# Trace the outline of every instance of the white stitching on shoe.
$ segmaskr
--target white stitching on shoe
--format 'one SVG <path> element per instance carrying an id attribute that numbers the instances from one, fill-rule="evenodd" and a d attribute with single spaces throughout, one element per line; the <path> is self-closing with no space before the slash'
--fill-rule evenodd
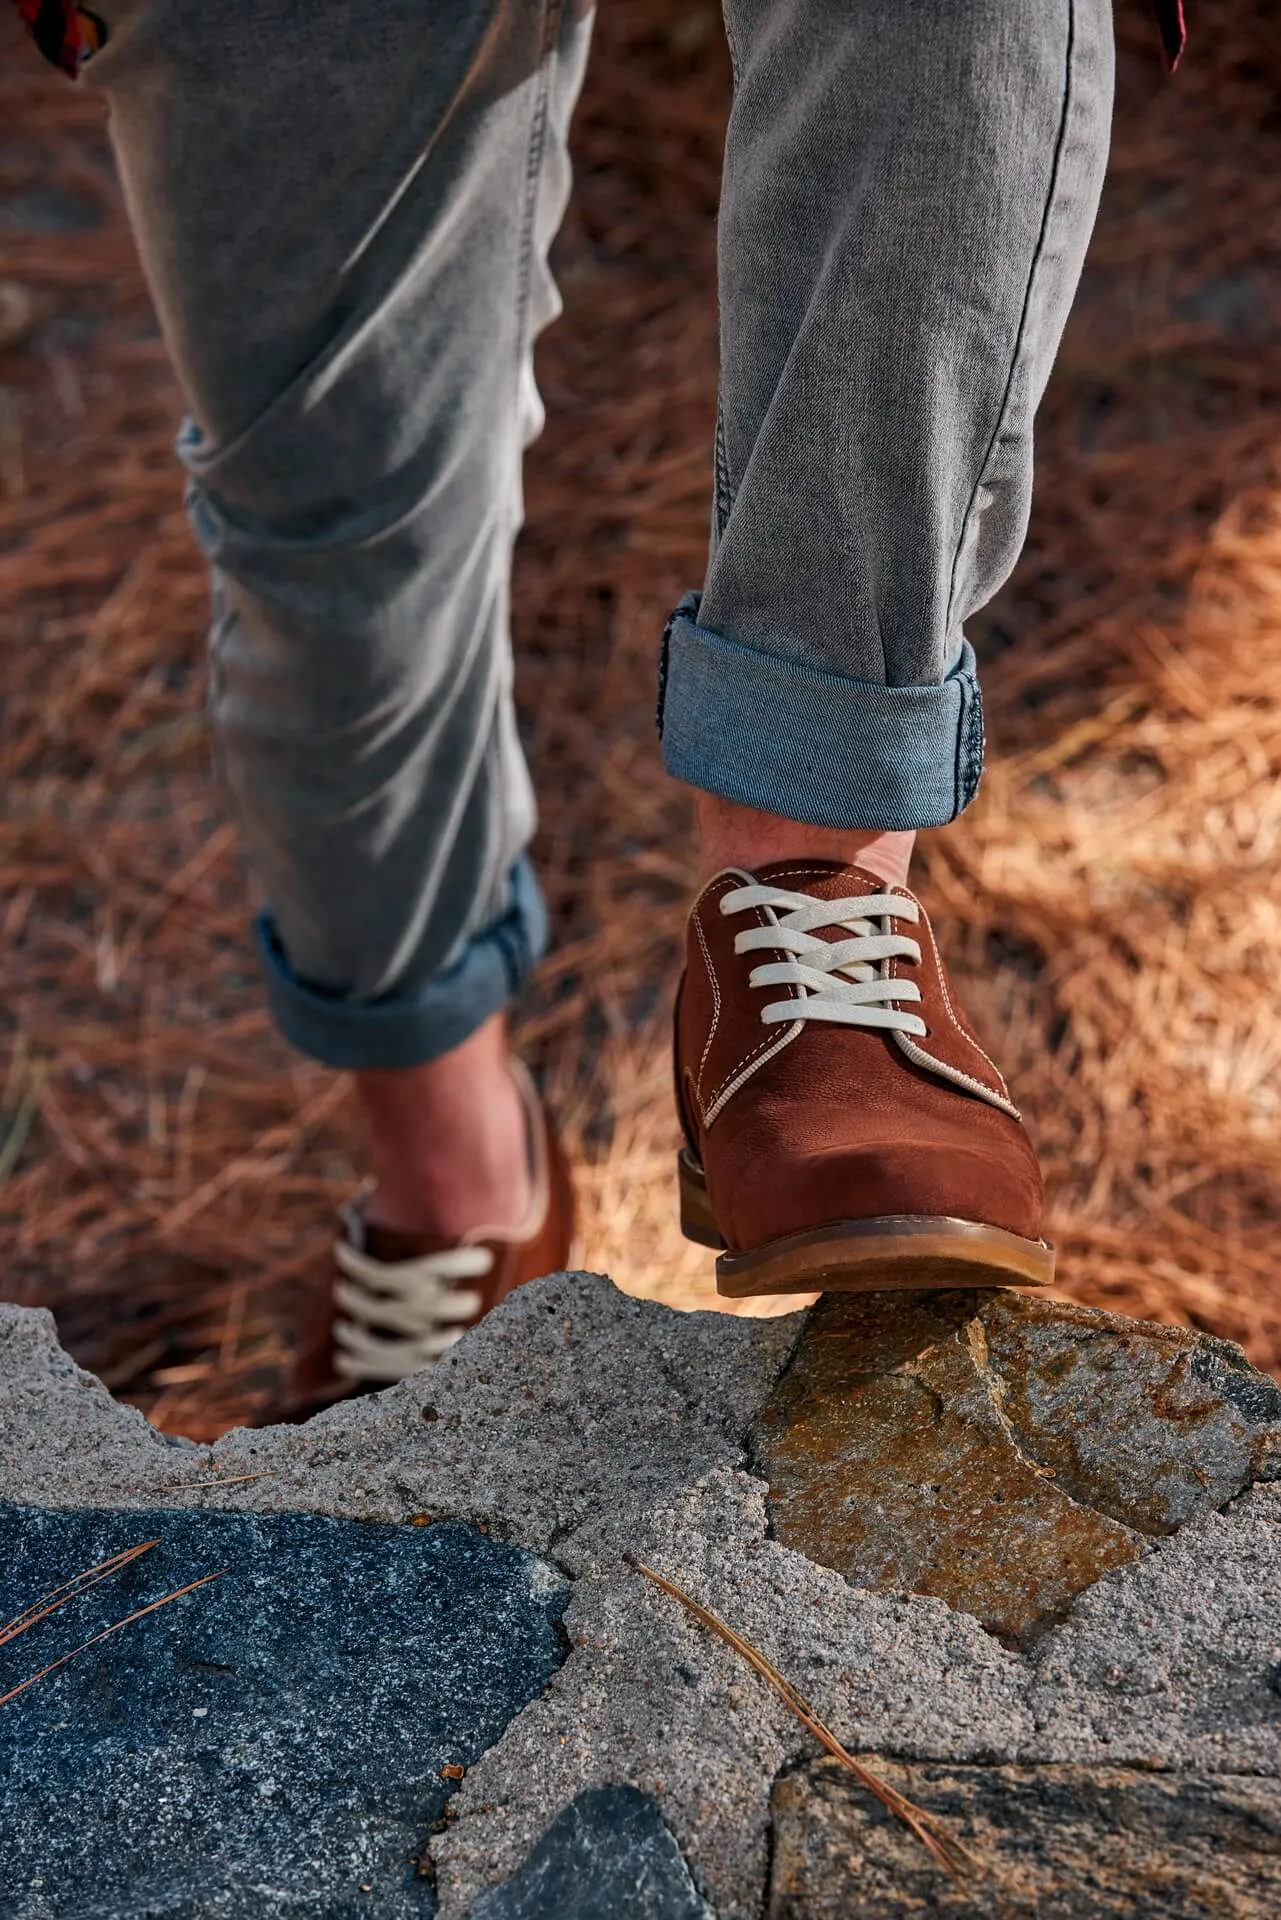
<path id="1" fill-rule="evenodd" d="M 1009 1099 L 999 1094 L 984 1082 L 922 1049 L 902 1033 L 895 1032 L 892 1037 L 907 1057 L 920 1067 L 978 1095 L 1017 1121 L 1022 1119 L 1020 1112 Z"/>
<path id="2" fill-rule="evenodd" d="M 949 996 L 946 978 L 931 927 L 927 918 L 923 914 L 922 919 L 925 930 L 928 935 L 935 962 L 938 981 L 947 1013 L 961 1040 L 979 1056 L 991 1070 L 1001 1094 L 1009 1101 L 1009 1088 L 1000 1071 L 979 1043 L 960 1024 Z M 1020 1117 L 1017 1110 L 1011 1104 L 1008 1109 L 1016 1118 Z"/>
<path id="3" fill-rule="evenodd" d="M 699 1064 L 696 1087 L 701 1106 L 702 1098 L 701 1090 L 703 1074 L 710 1049 L 718 1026 L 722 1004 L 719 986 L 714 970 L 708 944 L 696 910 L 692 918 L 704 959 L 713 995 L 713 1017 Z"/>
<path id="4" fill-rule="evenodd" d="M 802 1032 L 803 1023 L 798 1020 L 780 1036 L 763 1043 L 743 1060 L 734 1071 L 736 1076 L 722 1087 L 704 1114 L 704 1126 L 708 1128 L 734 1094 L 765 1062 Z"/>
<path id="5" fill-rule="evenodd" d="M 739 1059 L 705 1102 L 699 1087 L 699 1101 L 704 1127 L 709 1126 L 735 1092 L 764 1062 L 796 1036 L 800 1029 L 799 1023 L 795 1029 L 774 1040 L 767 1038 Z M 712 897 L 712 888 L 721 886 L 718 902 L 734 887 L 725 883 L 753 884 L 753 877 L 747 870 L 730 868 L 717 875 L 699 902 L 700 906 Z M 757 927 L 768 927 L 771 923 L 768 912 L 761 908 Z M 823 870 L 807 867 L 796 871 L 812 879 Z M 709 953 L 707 959 L 709 973 L 715 981 Z M 703 1063 L 706 1059 L 706 1048 L 700 1067 L 700 1083 Z M 717 1006 L 721 1004 L 717 986 Z M 699 925 L 695 910 L 695 925 Z"/>

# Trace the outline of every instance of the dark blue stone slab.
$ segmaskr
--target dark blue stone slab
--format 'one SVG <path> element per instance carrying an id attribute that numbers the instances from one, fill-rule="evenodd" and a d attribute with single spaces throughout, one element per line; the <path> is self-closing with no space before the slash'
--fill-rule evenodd
<path id="1" fill-rule="evenodd" d="M 584 1792 L 559 1814 L 512 1879 L 490 1891 L 472 1906 L 469 1920 L 715 1920 L 711 1910 L 697 1892 L 681 1852 L 652 1800 L 632 1787 L 616 1786 Z"/>
<path id="2" fill-rule="evenodd" d="M 567 1589 L 543 1562 L 460 1523 L 420 1528 L 352 1523 L 303 1514 L 245 1516 L 186 1511 L 60 1513 L 0 1506 L 0 1623 L 11 1618 L 60 1583 L 122 1549 L 158 1534 L 162 1545 L 0 1650 L 0 1693 L 151 1599 L 226 1565 L 227 1576 L 130 1625 L 0 1708 L 0 1913 L 21 1920 L 259 1919 L 265 1915 L 430 1917 L 436 1894 L 417 1863 L 455 1785 L 440 1768 L 474 1763 L 563 1661 L 559 1620 Z"/>

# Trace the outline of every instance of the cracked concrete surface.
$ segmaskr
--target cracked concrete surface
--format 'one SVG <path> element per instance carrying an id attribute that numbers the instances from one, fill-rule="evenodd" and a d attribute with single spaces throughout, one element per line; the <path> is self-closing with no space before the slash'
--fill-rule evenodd
<path id="1" fill-rule="evenodd" d="M 720 1920 L 762 1913 L 772 1786 L 780 1771 L 813 1752 L 797 1724 L 734 1655 L 623 1561 L 624 1551 L 644 1557 L 755 1642 L 811 1699 L 851 1748 L 913 1762 L 1086 1763 L 1281 1778 L 1281 1488 L 1248 1481 L 1275 1470 L 1273 1387 L 1215 1343 L 1059 1306 L 1064 1336 L 1010 1295 L 982 1311 L 982 1342 L 937 1295 L 930 1338 L 901 1320 L 897 1360 L 854 1367 L 843 1385 L 912 1406 L 916 1388 L 894 1369 L 925 1362 L 936 1395 L 969 1366 L 946 1420 L 970 1406 L 974 1430 L 955 1453 L 962 1463 L 1018 1434 L 1013 1463 L 1064 1509 L 1090 1513 L 1125 1551 L 1018 1651 L 939 1596 L 869 1591 L 772 1532 L 767 1487 L 750 1467 L 787 1427 L 761 1414 L 792 1394 L 796 1418 L 811 1418 L 830 1395 L 805 1386 L 815 1353 L 852 1355 L 829 1302 L 817 1311 L 789 1372 L 803 1317 L 757 1323 L 628 1300 L 598 1275 L 558 1275 L 521 1291 L 430 1374 L 295 1427 L 233 1433 L 211 1449 L 166 1442 L 61 1354 L 48 1315 L 0 1308 L 0 1497 L 43 1506 L 213 1506 L 230 1511 L 310 1510 L 358 1519 L 465 1518 L 553 1558 L 575 1581 L 564 1619 L 571 1653 L 544 1693 L 515 1718 L 462 1783 L 435 1849 L 443 1920 L 463 1920 L 478 1895 L 513 1873 L 557 1813 L 585 1789 L 628 1783 L 653 1797 Z M 1106 1442 L 1071 1415 L 1074 1370 L 1094 1419 L 1145 1463 L 1114 1465 Z M 854 1506 L 904 1513 L 869 1477 Z M 1170 1405 L 1169 1472 L 1156 1472 L 1156 1433 Z M 828 1504 L 851 1500 L 828 1455 Z M 1021 1378 L 1014 1351 L 1032 1355 L 1032 1379 Z M 218 1477 L 251 1473 L 263 1478 L 221 1486 Z"/>

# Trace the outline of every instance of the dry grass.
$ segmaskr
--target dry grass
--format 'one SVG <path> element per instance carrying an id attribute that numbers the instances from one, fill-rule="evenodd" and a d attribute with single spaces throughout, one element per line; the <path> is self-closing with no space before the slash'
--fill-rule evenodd
<path id="1" fill-rule="evenodd" d="M 926 838 L 921 873 L 972 1010 L 1000 1052 L 1044 1153 L 1064 1285 L 1076 1298 L 1214 1329 L 1281 1367 L 1281 1297 L 1275 1279 L 1281 1036 L 1281 451 L 1277 446 L 1281 22 L 1268 0 L 1203 0 L 1179 80 L 1162 79 L 1144 7 L 1126 0 L 1114 166 L 1085 287 L 1041 421 L 1037 515 L 1019 574 L 976 626 L 990 712 L 991 764 L 981 799 L 958 827 Z M 70 1348 L 163 1426 L 206 1437 L 265 1404 L 302 1288 L 357 1171 L 344 1085 L 285 1053 L 263 1017 L 246 931 L 247 890 L 208 764 L 200 700 L 204 580 L 182 520 L 170 440 L 178 407 L 125 231 L 96 106 L 17 53 L 0 18 L 0 275 L 0 698 L 0 911 L 6 938 L 0 1113 L 0 1229 L 6 1294 L 53 1307 Z M 551 425 L 532 459 L 516 598 L 520 701 L 545 811 L 539 852 L 560 942 L 524 1015 L 523 1042 L 552 1087 L 579 1162 L 587 1259 L 626 1286 L 683 1305 L 712 1304 L 708 1258 L 676 1237 L 665 1025 L 692 867 L 688 801 L 661 778 L 652 728 L 653 664 L 663 615 L 702 569 L 714 376 L 713 222 L 727 71 L 713 7 L 609 0 L 577 129 L 578 188 L 558 257 L 568 311 L 540 354 Z"/>

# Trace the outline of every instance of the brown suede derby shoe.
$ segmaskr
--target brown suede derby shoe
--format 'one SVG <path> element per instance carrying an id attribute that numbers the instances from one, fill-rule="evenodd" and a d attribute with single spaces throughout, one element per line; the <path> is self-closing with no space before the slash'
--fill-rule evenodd
<path id="1" fill-rule="evenodd" d="M 1053 1249 L 1041 1239 L 1042 1183 L 1036 1157 L 1001 1075 L 978 1043 L 948 985 L 927 917 L 913 894 L 855 866 L 818 860 L 773 863 L 756 872 L 724 870 L 701 893 L 690 917 L 686 965 L 676 1011 L 676 1087 L 686 1144 L 679 1158 L 682 1227 L 688 1238 L 718 1249 L 717 1289 L 730 1297 L 801 1292 L 1046 1285 L 1053 1277 Z"/>
<path id="2" fill-rule="evenodd" d="M 282 1415 L 297 1420 L 339 1399 L 384 1387 L 434 1363 L 519 1285 L 569 1266 L 574 1229 L 573 1185 L 556 1133 L 522 1064 L 511 1064 L 526 1108 L 533 1193 L 526 1223 L 510 1236 L 480 1227 L 459 1241 L 404 1234 L 368 1224 L 356 1206 L 344 1210 L 341 1235 L 334 1247 L 334 1270 L 320 1290 L 310 1322 L 303 1330 Z"/>

